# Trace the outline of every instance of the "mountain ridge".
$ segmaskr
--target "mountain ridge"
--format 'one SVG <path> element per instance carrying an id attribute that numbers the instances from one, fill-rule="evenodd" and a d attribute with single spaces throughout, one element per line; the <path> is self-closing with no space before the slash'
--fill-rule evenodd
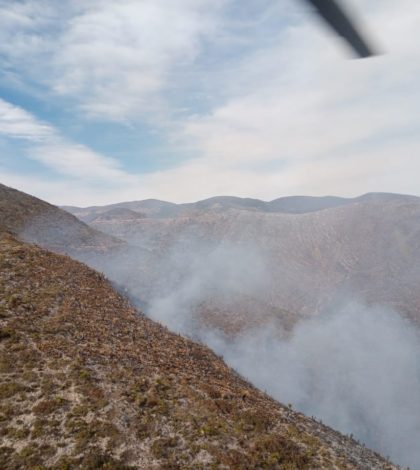
<path id="1" fill-rule="evenodd" d="M 375 202 L 379 203 L 387 201 L 407 201 L 420 202 L 420 197 L 394 193 L 374 192 L 351 198 L 332 196 L 285 196 L 268 201 L 252 198 L 245 198 L 233 196 L 216 196 L 190 203 L 174 203 L 155 199 L 121 202 L 107 205 L 82 207 L 70 206 L 62 206 L 63 209 L 83 219 L 85 213 L 102 213 L 115 208 L 126 208 L 136 211 L 143 211 L 147 216 L 160 217 L 182 215 L 192 210 L 215 209 L 227 209 L 232 208 L 254 210 L 263 212 L 286 213 L 298 214 L 312 212 L 362 202 Z"/>

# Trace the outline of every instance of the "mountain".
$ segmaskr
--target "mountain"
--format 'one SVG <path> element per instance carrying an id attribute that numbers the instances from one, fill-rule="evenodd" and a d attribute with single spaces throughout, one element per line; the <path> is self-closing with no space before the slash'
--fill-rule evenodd
<path id="1" fill-rule="evenodd" d="M 353 203 L 353 199 L 349 199 L 331 196 L 319 197 L 295 196 L 290 196 L 276 199 L 267 203 L 266 207 L 269 212 L 297 213 L 295 214 L 313 212 L 334 207 L 337 207 Z"/>
<path id="2" fill-rule="evenodd" d="M 126 209 L 140 213 L 150 217 L 160 217 L 171 216 L 181 211 L 176 204 L 153 199 L 147 199 L 149 200 L 126 202 L 113 204 L 106 206 L 93 206 L 85 208 L 81 208 L 72 206 L 63 206 L 62 209 L 67 211 L 78 217 L 79 219 L 89 223 L 92 220 L 96 217 L 111 210 Z"/>
<path id="3" fill-rule="evenodd" d="M 344 298 L 354 298 L 368 304 L 386 305 L 416 322 L 420 321 L 420 223 L 420 197 L 375 193 L 352 199 L 295 197 L 278 199 L 258 209 L 258 202 L 236 198 L 216 198 L 191 205 L 180 205 L 183 212 L 169 217 L 148 217 L 129 221 L 109 220 L 101 221 L 100 230 L 120 238 L 151 253 L 145 272 L 146 279 L 153 279 L 154 293 L 143 287 L 142 276 L 137 276 L 135 289 L 144 301 L 167 295 L 168 290 L 180 292 L 188 279 L 202 279 L 205 262 L 219 272 L 215 277 L 220 279 L 238 276 L 243 279 L 246 274 L 251 278 L 256 266 L 260 265 L 259 288 L 251 292 L 243 292 L 233 289 L 232 296 L 236 298 L 250 297 L 274 309 L 304 317 L 333 308 Z M 229 256 L 230 250 L 214 259 L 213 252 L 226 244 L 236 248 L 236 260 Z M 240 301 L 236 311 L 253 310 Z M 196 268 L 198 258 L 206 260 L 200 268 Z M 213 307 L 218 307 L 218 303 L 213 301 Z M 92 227 L 99 227 L 93 220 Z"/>
<path id="4" fill-rule="evenodd" d="M 68 469 L 170 469 L 226 468 L 236 469 L 325 468 L 392 469 L 397 468 L 356 442 L 276 402 L 254 388 L 224 364 L 222 360 L 208 349 L 170 332 L 133 309 L 125 299 L 115 292 L 102 275 L 71 259 L 22 242 L 6 232 L 0 236 L 0 458 L 3 470 L 15 470 L 19 468 Z"/>
<path id="5" fill-rule="evenodd" d="M 116 207 L 110 209 L 103 212 L 91 214 L 85 217 L 83 217 L 83 221 L 87 223 L 92 223 L 99 224 L 102 222 L 114 221 L 112 220 L 119 221 L 128 222 L 137 220 L 146 217 L 146 215 L 142 213 L 123 207 Z"/>
<path id="6" fill-rule="evenodd" d="M 29 242 L 38 243 L 55 251 L 72 253 L 97 252 L 104 252 L 122 246 L 123 242 L 90 227 L 79 220 L 74 216 L 65 211 L 34 197 L 0 184 L 0 230 L 9 232 L 20 236 Z"/>
<path id="7" fill-rule="evenodd" d="M 227 210 L 228 209 L 265 210 L 266 202 L 257 199 L 247 198 L 243 198 L 227 196 L 217 196 L 219 197 L 214 197 L 194 203 L 180 204 L 181 208 L 185 210 L 192 209 L 204 210 L 217 209 Z"/>
<path id="8" fill-rule="evenodd" d="M 198 211 L 209 210 L 225 211 L 229 209 L 239 209 L 263 212 L 274 212 L 300 214 L 353 204 L 360 202 L 369 202 L 384 203 L 399 200 L 403 201 L 419 202 L 420 198 L 414 196 L 410 196 L 387 193 L 370 193 L 354 198 L 347 198 L 331 196 L 316 197 L 304 196 L 290 196 L 278 198 L 268 202 L 257 199 L 228 196 L 218 196 L 192 203 L 177 204 L 153 199 L 141 201 L 124 202 L 103 206 L 94 206 L 83 208 L 72 206 L 62 206 L 63 209 L 73 214 L 83 221 L 90 222 L 94 216 L 115 208 L 124 208 L 143 213 L 148 216 L 160 218 L 182 216 L 187 216 Z"/>
<path id="9" fill-rule="evenodd" d="M 346 198 L 331 196 L 318 197 L 298 196 L 283 197 L 266 203 L 266 210 L 269 212 L 279 212 L 295 214 L 302 214 L 327 209 L 359 203 L 363 203 L 368 202 L 381 204 L 398 201 L 405 202 L 420 202 L 420 198 L 413 196 L 402 195 L 387 193 L 370 193 L 354 198 Z"/>

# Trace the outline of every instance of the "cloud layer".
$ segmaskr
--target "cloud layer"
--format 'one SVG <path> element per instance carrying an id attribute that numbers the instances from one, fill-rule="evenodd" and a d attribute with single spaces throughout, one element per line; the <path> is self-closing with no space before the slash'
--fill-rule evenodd
<path id="1" fill-rule="evenodd" d="M 12 3 L 0 0 L 0 54 L 3 60 L 2 78 L 8 89 L 18 91 L 43 102 L 43 119 L 37 118 L 36 106 L 29 112 L 22 100 L 20 106 L 13 105 L 13 99 L 3 100 L 1 133 L 9 138 L 34 142 L 34 136 L 51 139 L 51 128 L 59 128 L 60 144 L 28 152 L 32 157 L 78 189 L 77 203 L 105 203 L 117 200 L 156 197 L 182 202 L 224 193 L 268 199 L 292 193 L 353 195 L 369 191 L 389 191 L 420 194 L 415 176 L 419 171 L 419 118 L 420 94 L 415 80 L 420 74 L 420 47 L 417 40 L 420 6 L 413 0 L 402 0 L 397 4 L 389 0 L 347 0 L 348 8 L 364 19 L 364 28 L 385 54 L 369 60 L 347 60 L 350 52 L 297 2 L 267 0 L 257 6 L 253 2 L 229 0 L 176 0 L 69 1 L 59 2 L 26 0 Z M 122 124 L 133 135 L 144 134 L 146 128 L 159 133 L 159 145 L 171 150 L 175 157 L 155 171 L 142 171 L 154 157 L 154 149 L 143 140 L 124 157 L 115 148 L 125 149 L 126 142 L 117 131 Z M 53 173 L 42 184 L 38 176 L 25 174 L 23 161 L 21 173 L 0 165 L 0 176 L 6 184 L 21 180 L 26 191 L 42 186 L 51 188 L 37 194 L 58 203 L 71 203 L 72 193 L 55 192 Z M 88 139 L 91 123 L 107 125 L 108 132 L 115 126 L 114 151 L 99 152 L 96 148 L 101 135 Z M 70 137 L 48 108 L 65 109 L 72 128 L 88 129 Z M 103 192 L 106 178 L 111 188 Z M 63 150 L 62 141 L 71 142 Z"/>

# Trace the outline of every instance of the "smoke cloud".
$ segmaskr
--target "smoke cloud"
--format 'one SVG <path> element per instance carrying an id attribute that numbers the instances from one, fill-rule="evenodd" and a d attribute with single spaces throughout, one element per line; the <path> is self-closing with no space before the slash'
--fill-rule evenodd
<path id="1" fill-rule="evenodd" d="M 350 303 L 339 308 L 334 312 L 301 322 L 287 339 L 281 339 L 269 328 L 249 332 L 233 341 L 213 332 L 205 332 L 202 340 L 224 357 L 229 364 L 253 383 L 281 402 L 288 404 L 310 416 L 314 416 L 336 429 L 346 434 L 351 434 L 371 448 L 401 464 L 408 465 L 412 468 L 420 468 L 420 368 L 420 345 L 418 332 L 397 314 L 383 308 L 368 308 L 359 303 Z"/>
<path id="2" fill-rule="evenodd" d="M 260 297 L 268 281 L 268 274 L 263 256 L 253 245 L 237 245 L 227 242 L 214 246 L 208 243 L 195 243 L 190 240 L 186 251 L 184 244 L 177 244 L 172 247 L 168 255 L 160 266 L 157 284 L 160 288 L 156 296 L 151 299 L 148 313 L 151 318 L 164 324 L 172 330 L 197 339 L 202 337 L 206 329 L 195 316 L 200 305 L 206 302 L 215 307 L 222 305 L 232 305 L 232 299 L 238 301 L 242 299 L 242 308 L 244 308 L 244 296 L 256 298 Z"/>
<path id="3" fill-rule="evenodd" d="M 212 250 L 190 251 L 190 258 L 183 265 L 182 280 L 169 292 L 152 300 L 147 313 L 150 317 L 166 325 L 173 330 L 189 336 L 206 344 L 225 359 L 227 363 L 255 385 L 283 403 L 287 404 L 362 442 L 396 462 L 414 469 L 420 468 L 420 339 L 416 328 L 396 312 L 384 306 L 366 306 L 360 301 L 347 301 L 329 307 L 327 312 L 300 321 L 291 332 L 279 331 L 279 324 L 269 324 L 243 332 L 233 338 L 217 328 L 198 322 L 195 316 L 197 304 L 210 295 L 237 296 L 245 292 L 263 297 L 269 274 L 267 260 L 249 246 L 245 249 L 226 245 Z M 175 254 L 168 258 L 167 270 L 179 270 L 181 265 L 174 266 Z"/>

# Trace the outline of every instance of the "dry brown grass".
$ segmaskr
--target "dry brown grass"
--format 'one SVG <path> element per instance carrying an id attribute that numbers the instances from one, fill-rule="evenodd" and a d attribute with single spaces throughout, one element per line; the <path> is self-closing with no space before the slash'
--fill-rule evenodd
<path id="1" fill-rule="evenodd" d="M 251 386 L 231 370 L 209 349 L 174 334 L 140 314 L 115 292 L 103 276 L 72 260 L 20 242 L 4 233 L 0 238 L 0 452 L 1 470 L 31 469 L 35 470 L 108 469 L 303 469 L 326 468 L 394 468 L 378 456 L 347 438 L 277 403 Z"/>

